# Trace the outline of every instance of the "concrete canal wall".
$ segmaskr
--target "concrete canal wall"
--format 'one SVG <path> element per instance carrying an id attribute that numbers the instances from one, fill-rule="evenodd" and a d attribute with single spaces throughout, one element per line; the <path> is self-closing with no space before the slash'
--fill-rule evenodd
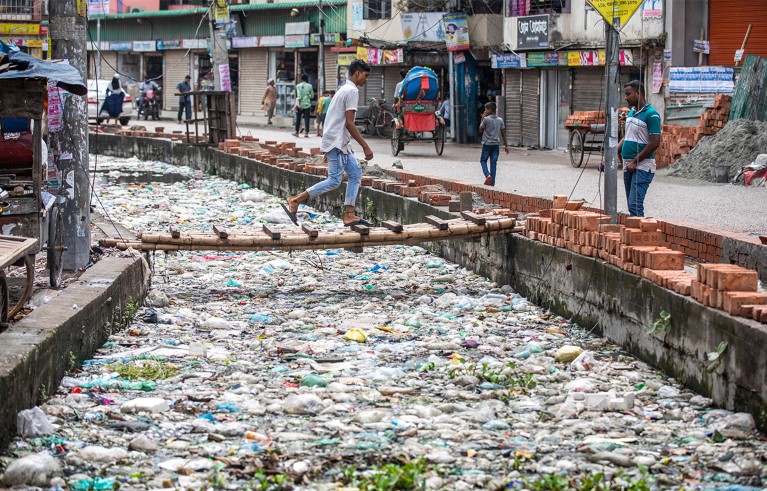
<path id="1" fill-rule="evenodd" d="M 689 297 L 680 295 L 601 261 L 515 235 L 461 241 L 449 241 L 423 245 L 439 255 L 488 277 L 501 284 L 509 284 L 536 303 L 603 336 L 727 409 L 751 412 L 762 431 L 767 431 L 767 351 L 767 326 L 703 306 Z M 322 179 L 318 176 L 295 172 L 202 146 L 194 146 L 159 139 L 90 134 L 90 151 L 113 157 L 134 157 L 190 166 L 206 172 L 249 184 L 278 196 L 296 193 Z M 357 206 L 370 218 L 395 220 L 405 223 L 421 222 L 426 215 L 453 217 L 443 208 L 435 208 L 418 201 L 363 186 Z M 342 207 L 343 193 L 339 190 L 311 203 L 314 207 L 339 213 Z M 671 313 L 670 330 L 666 333 L 647 334 L 647 330 L 662 311 Z M 711 365 L 707 358 L 724 341 L 726 348 L 718 362 Z M 719 247 L 737 253 L 749 244 L 723 244 Z M 749 261 L 765 251 L 753 248 Z M 701 230 L 699 236 L 705 240 L 704 234 L 712 232 Z"/>

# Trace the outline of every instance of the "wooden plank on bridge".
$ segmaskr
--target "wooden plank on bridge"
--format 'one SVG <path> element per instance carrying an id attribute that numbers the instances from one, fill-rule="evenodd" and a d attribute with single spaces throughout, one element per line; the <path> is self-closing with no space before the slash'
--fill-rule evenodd
<path id="1" fill-rule="evenodd" d="M 176 239 L 180 238 L 180 232 L 176 226 L 170 224 L 169 229 L 169 234 L 170 232 L 172 238 Z"/>
<path id="2" fill-rule="evenodd" d="M 225 227 L 221 226 L 213 225 L 213 229 L 214 231 L 220 239 L 227 239 L 229 236 L 229 232 Z"/>
<path id="3" fill-rule="evenodd" d="M 273 228 L 266 224 L 264 224 L 263 227 L 263 231 L 273 240 L 280 240 L 281 236 L 281 232 L 273 229 Z"/>
<path id="4" fill-rule="evenodd" d="M 396 233 L 402 233 L 403 229 L 403 225 L 401 223 L 394 221 L 384 221 L 383 220 L 382 225 L 389 230 Z"/>
<path id="5" fill-rule="evenodd" d="M 435 227 L 439 230 L 448 230 L 448 222 L 433 215 L 429 215 L 424 218 L 425 221 Z"/>
<path id="6" fill-rule="evenodd" d="M 358 233 L 362 236 L 366 236 L 370 234 L 370 229 L 368 226 L 360 224 L 350 226 L 351 230 Z"/>
<path id="7" fill-rule="evenodd" d="M 461 216 L 465 219 L 470 221 L 478 225 L 485 225 L 486 221 L 486 218 L 469 211 L 461 211 Z"/>
<path id="8" fill-rule="evenodd" d="M 318 230 L 313 227 L 307 223 L 303 222 L 301 227 L 303 232 L 306 233 L 309 238 L 317 238 L 319 234 Z"/>

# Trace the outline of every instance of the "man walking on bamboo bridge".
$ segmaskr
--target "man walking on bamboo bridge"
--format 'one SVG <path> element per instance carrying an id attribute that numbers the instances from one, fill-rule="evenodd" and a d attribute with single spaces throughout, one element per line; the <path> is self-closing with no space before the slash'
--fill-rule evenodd
<path id="1" fill-rule="evenodd" d="M 328 172 L 327 179 L 312 186 L 300 194 L 287 198 L 287 205 L 280 204 L 294 223 L 298 226 L 297 211 L 300 203 L 338 188 L 341 184 L 344 170 L 348 176 L 348 180 L 345 197 L 345 209 L 342 219 L 345 227 L 360 224 L 371 225 L 355 214 L 354 208 L 361 183 L 362 169 L 352 150 L 350 142 L 352 138 L 362 146 L 365 158 L 369 162 L 373 157 L 373 152 L 355 125 L 355 118 L 359 95 L 358 87 L 366 85 L 371 68 L 366 62 L 356 59 L 349 65 L 347 82 L 340 88 L 332 99 L 326 115 L 324 131 L 320 149 L 325 154 L 325 158 L 328 163 Z"/>

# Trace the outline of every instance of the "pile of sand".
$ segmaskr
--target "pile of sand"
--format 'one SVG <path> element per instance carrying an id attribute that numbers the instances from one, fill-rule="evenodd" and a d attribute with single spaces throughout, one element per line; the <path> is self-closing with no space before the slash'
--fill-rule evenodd
<path id="1" fill-rule="evenodd" d="M 741 119 L 729 122 L 715 135 L 705 137 L 694 147 L 690 153 L 681 158 L 670 167 L 669 175 L 686 178 L 710 181 L 716 181 L 711 175 L 710 166 L 728 165 L 730 180 L 745 166 L 752 162 L 758 154 L 767 153 L 767 122 Z"/>

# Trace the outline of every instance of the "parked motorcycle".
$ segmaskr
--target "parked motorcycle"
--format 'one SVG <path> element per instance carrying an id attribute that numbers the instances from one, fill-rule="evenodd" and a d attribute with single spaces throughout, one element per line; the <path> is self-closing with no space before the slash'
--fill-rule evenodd
<path id="1" fill-rule="evenodd" d="M 142 111 L 145 121 L 151 116 L 154 121 L 160 120 L 160 106 L 161 102 L 160 100 L 159 90 L 147 90 L 144 101 L 142 107 Z"/>

